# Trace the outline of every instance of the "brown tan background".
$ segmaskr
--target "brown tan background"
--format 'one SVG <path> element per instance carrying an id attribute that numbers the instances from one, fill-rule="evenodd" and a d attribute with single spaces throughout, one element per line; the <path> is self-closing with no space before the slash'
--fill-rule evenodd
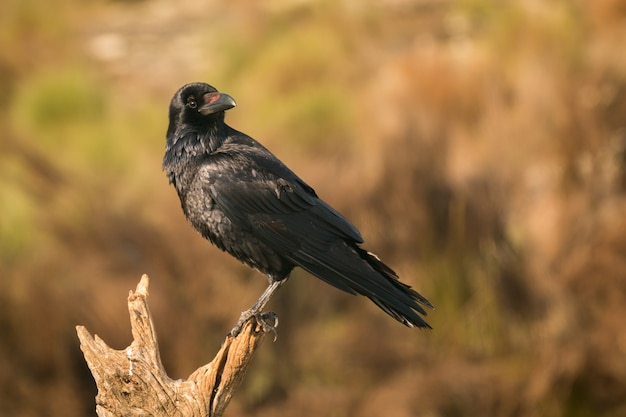
<path id="1" fill-rule="evenodd" d="M 226 116 L 230 124 L 260 140 L 357 225 L 367 240 L 365 247 L 379 254 L 437 307 L 428 317 L 434 331 L 405 329 L 364 299 L 349 297 L 298 270 L 269 306 L 281 316 L 279 341 L 265 344 L 227 414 L 231 416 L 521 416 L 625 416 L 626 407 L 626 2 L 617 0 L 572 1 L 278 0 L 264 2 L 203 0 L 85 1 L 5 0 L 0 9 L 0 416 L 95 416 L 95 386 L 79 350 L 74 326 L 81 323 L 119 349 L 131 342 L 125 298 L 144 272 L 151 275 L 151 300 L 168 374 L 180 379 L 211 358 L 242 310 L 250 306 L 265 286 L 265 279 L 210 246 L 187 226 L 175 194 L 160 168 L 169 100 L 182 83 L 204 80 L 235 97 L 239 105 Z"/>

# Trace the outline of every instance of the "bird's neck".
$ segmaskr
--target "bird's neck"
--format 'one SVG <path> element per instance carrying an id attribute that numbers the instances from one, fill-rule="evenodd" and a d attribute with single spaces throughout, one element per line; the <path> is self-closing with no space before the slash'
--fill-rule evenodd
<path id="1" fill-rule="evenodd" d="M 190 172 L 189 165 L 197 165 L 202 160 L 219 149 L 223 143 L 224 139 L 227 135 L 228 127 L 224 124 L 213 126 L 207 130 L 202 130 L 195 128 L 187 128 L 178 130 L 168 138 L 167 142 L 165 155 L 163 161 L 163 167 L 171 183 L 178 188 L 186 183 L 185 173 Z"/>
<path id="2" fill-rule="evenodd" d="M 196 128 L 184 128 L 177 131 L 167 140 L 166 153 L 172 153 L 179 157 L 183 155 L 189 157 L 201 156 L 213 153 L 221 146 L 226 135 L 227 125 L 215 125 L 205 130 Z"/>
<path id="3" fill-rule="evenodd" d="M 198 143 L 202 146 L 204 153 L 209 154 L 215 152 L 218 148 L 222 146 L 224 140 L 228 135 L 228 126 L 223 123 L 217 123 L 209 129 L 198 134 Z"/>

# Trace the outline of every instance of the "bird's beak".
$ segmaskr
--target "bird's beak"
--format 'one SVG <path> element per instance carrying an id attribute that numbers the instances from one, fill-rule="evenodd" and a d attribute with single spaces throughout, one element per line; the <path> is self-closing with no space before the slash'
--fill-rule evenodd
<path id="1" fill-rule="evenodd" d="M 232 97 L 227 94 L 218 92 L 210 92 L 203 95 L 204 104 L 198 110 L 201 114 L 206 116 L 223 111 L 227 110 L 236 106 L 236 103 Z"/>

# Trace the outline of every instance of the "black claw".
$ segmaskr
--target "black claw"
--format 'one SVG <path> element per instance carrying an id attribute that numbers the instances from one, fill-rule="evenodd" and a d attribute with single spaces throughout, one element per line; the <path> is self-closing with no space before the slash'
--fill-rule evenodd
<path id="1" fill-rule="evenodd" d="M 240 333 L 244 325 L 250 318 L 254 318 L 259 326 L 260 326 L 262 331 L 266 333 L 272 332 L 274 335 L 274 343 L 277 339 L 278 333 L 276 328 L 278 325 L 278 317 L 275 312 L 257 313 L 252 313 L 249 311 L 245 311 L 247 312 L 243 312 L 238 322 L 228 334 L 228 336 L 233 337 L 237 337 Z M 267 323 L 272 320 L 273 324 Z"/>
<path id="2" fill-rule="evenodd" d="M 274 342 L 277 340 L 278 334 L 276 327 L 278 326 L 278 316 L 273 312 L 268 312 L 264 313 L 258 313 L 254 315 L 255 320 L 256 318 L 257 323 L 261 328 L 263 332 L 267 333 L 272 332 L 274 335 Z M 273 321 L 273 324 L 269 324 L 268 321 L 269 320 Z"/>
<path id="3" fill-rule="evenodd" d="M 234 326 L 227 335 L 228 337 L 232 337 L 234 338 L 238 336 L 241 331 L 242 327 L 242 326 L 238 324 Z"/>

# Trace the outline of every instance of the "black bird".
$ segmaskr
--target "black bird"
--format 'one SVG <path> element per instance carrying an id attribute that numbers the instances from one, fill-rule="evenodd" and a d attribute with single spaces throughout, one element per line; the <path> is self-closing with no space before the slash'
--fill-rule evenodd
<path id="1" fill-rule="evenodd" d="M 204 83 L 190 83 L 177 90 L 170 104 L 166 149 L 163 165 L 171 184 L 175 186 L 185 215 L 194 228 L 204 237 L 245 264 L 265 274 L 269 285 L 256 303 L 242 314 L 230 334 L 236 336 L 247 319 L 254 316 L 268 329 L 273 330 L 273 326 L 263 323 L 261 311 L 274 293 L 286 280 L 294 267 L 298 266 L 331 285 L 348 293 L 364 295 L 392 317 L 409 327 L 431 328 L 420 315 L 427 315 L 422 306 L 432 308 L 431 303 L 407 285 L 399 281 L 398 275 L 375 255 L 360 247 L 363 240 L 359 232 L 348 220 L 318 197 L 314 190 L 257 141 L 224 123 L 225 111 L 236 106 L 233 98 Z"/>

